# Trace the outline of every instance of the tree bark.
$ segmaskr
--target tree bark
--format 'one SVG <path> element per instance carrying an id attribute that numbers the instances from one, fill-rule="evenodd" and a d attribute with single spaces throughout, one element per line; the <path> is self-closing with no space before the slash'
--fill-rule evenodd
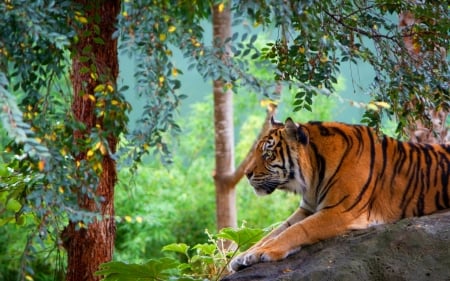
<path id="1" fill-rule="evenodd" d="M 94 88 L 100 83 L 95 77 L 104 77 L 99 79 L 104 83 L 115 85 L 118 74 L 117 40 L 111 38 L 115 28 L 116 18 L 120 10 L 120 0 L 94 1 L 80 0 L 75 1 L 86 8 L 86 18 L 89 19 L 88 23 L 83 23 L 79 31 L 79 42 L 75 45 L 71 78 L 74 91 L 74 97 L 72 108 L 75 117 L 87 126 L 85 130 L 73 132 L 75 139 L 82 140 L 88 139 L 90 130 L 95 127 L 103 129 L 102 119 L 95 115 L 95 103 L 88 95 L 94 95 Z M 78 202 L 80 209 L 92 212 L 97 212 L 102 216 L 102 220 L 95 220 L 85 228 L 77 229 L 77 222 L 70 222 L 63 232 L 62 236 L 68 257 L 68 265 L 66 277 L 66 281 L 95 280 L 101 279 L 94 275 L 100 264 L 111 260 L 114 246 L 115 231 L 114 210 L 114 186 L 117 178 L 115 162 L 106 152 L 102 160 L 102 170 L 95 194 L 103 199 L 97 203 L 80 192 L 78 196 Z M 109 134 L 107 138 L 110 151 L 115 153 L 117 141 L 117 136 Z M 91 69 L 91 65 L 95 65 L 96 69 L 95 76 L 82 70 L 87 68 Z M 77 160 L 86 159 L 86 151 L 75 156 Z M 84 48 L 89 46 L 93 49 L 88 54 L 82 54 Z M 80 60 L 82 55 L 91 57 L 90 61 Z M 100 36 L 104 44 L 93 41 Z M 95 34 L 94 24 L 100 29 L 99 34 Z M 90 36 L 82 32 L 91 31 Z"/>
<path id="2" fill-rule="evenodd" d="M 213 81 L 214 104 L 215 144 L 215 156 L 216 168 L 213 174 L 216 190 L 216 218 L 218 231 L 226 227 L 237 227 L 236 192 L 236 185 L 244 175 L 247 167 L 253 159 L 253 151 L 256 145 L 256 141 L 250 149 L 246 157 L 235 170 L 234 161 L 234 136 L 233 113 L 233 94 L 231 90 L 227 88 L 223 79 Z M 212 12 L 213 24 L 213 38 L 215 46 L 225 51 L 220 54 L 226 68 L 231 52 L 229 46 L 224 44 L 225 40 L 231 36 L 231 15 L 229 3 L 215 5 Z M 267 109 L 267 115 L 258 138 L 268 130 L 270 118 L 274 115 L 276 108 L 276 104 L 270 104 Z"/>
<path id="3" fill-rule="evenodd" d="M 234 137 L 233 114 L 233 92 L 229 89 L 225 91 L 225 82 L 221 79 L 213 81 L 214 105 L 215 143 L 215 150 L 216 168 L 214 174 L 214 178 L 216 189 L 216 214 L 217 226 L 219 230 L 225 227 L 236 227 L 237 223 L 235 189 L 235 185 L 231 184 L 228 179 L 234 173 Z M 229 55 L 229 49 L 227 45 L 224 45 L 225 40 L 231 36 L 231 11 L 230 13 L 229 3 L 224 5 L 222 4 L 215 5 L 212 12 L 213 24 L 213 39 L 216 48 L 223 48 L 224 52 L 220 54 L 226 66 Z"/>

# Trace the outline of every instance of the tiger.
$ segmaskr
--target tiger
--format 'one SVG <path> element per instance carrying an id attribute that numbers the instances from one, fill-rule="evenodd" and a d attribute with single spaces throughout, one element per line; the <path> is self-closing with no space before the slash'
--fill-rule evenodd
<path id="1" fill-rule="evenodd" d="M 427 215 L 442 210 L 450 208 L 450 144 L 422 144 L 402 141 L 381 134 L 368 126 L 331 122 L 312 121 L 307 123 L 295 123 L 291 118 L 287 118 L 284 124 L 271 118 L 269 132 L 258 141 L 253 153 L 253 159 L 246 171 L 247 178 L 257 195 L 268 195 L 278 189 L 302 195 L 300 205 L 294 213 L 276 228 L 250 248 L 237 256 L 230 263 L 231 271 L 237 271 L 257 263 L 282 260 L 293 253 L 299 251 L 301 247 L 340 235 L 352 230 L 363 229 L 376 225 L 396 222 L 402 218 Z"/>

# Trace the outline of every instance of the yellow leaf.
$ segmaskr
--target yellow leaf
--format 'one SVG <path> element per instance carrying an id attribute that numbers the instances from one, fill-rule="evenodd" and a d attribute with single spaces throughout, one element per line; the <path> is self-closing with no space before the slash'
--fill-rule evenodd
<path id="1" fill-rule="evenodd" d="M 104 84 L 100 84 L 98 85 L 94 88 L 94 92 L 101 92 L 105 90 L 105 86 Z"/>
<path id="2" fill-rule="evenodd" d="M 38 167 L 39 171 L 43 172 L 42 171 L 44 170 L 45 166 L 45 160 L 40 160 L 38 164 Z"/>
<path id="3" fill-rule="evenodd" d="M 111 93 L 114 92 L 114 89 L 112 85 L 108 84 L 106 87 L 107 91 Z"/>
<path id="4" fill-rule="evenodd" d="M 123 11 L 122 14 L 123 17 L 127 17 L 128 15 L 127 11 Z"/>
<path id="5" fill-rule="evenodd" d="M 98 78 L 98 74 L 96 73 L 91 72 L 90 75 L 90 76 L 95 82 Z"/>
<path id="6" fill-rule="evenodd" d="M 95 144 L 93 149 L 94 151 L 99 149 L 102 143 L 100 141 Z"/>
<path id="7" fill-rule="evenodd" d="M 389 109 L 391 108 L 390 104 L 389 104 L 386 102 L 381 102 L 377 101 L 379 102 L 374 102 L 377 106 L 382 108 Z"/>
<path id="8" fill-rule="evenodd" d="M 160 76 L 159 79 L 159 83 L 161 84 L 165 81 L 165 77 L 164 76 Z"/>
<path id="9" fill-rule="evenodd" d="M 377 111 L 378 111 L 378 107 L 373 103 L 370 103 L 366 105 L 366 107 L 368 110 Z"/>
<path id="10" fill-rule="evenodd" d="M 224 3 L 220 3 L 218 6 L 218 12 L 221 13 L 222 13 L 225 7 Z"/>
<path id="11" fill-rule="evenodd" d="M 101 150 L 102 155 L 106 155 L 107 154 L 107 150 L 105 146 L 104 147 L 103 142 L 100 147 L 100 152 Z"/>
<path id="12" fill-rule="evenodd" d="M 27 274 L 25 277 L 26 280 L 29 281 L 33 281 L 34 280 L 33 277 Z"/>
<path id="13" fill-rule="evenodd" d="M 172 68 L 172 74 L 175 78 L 178 74 L 178 70 L 176 68 Z"/>
<path id="14" fill-rule="evenodd" d="M 92 150 L 88 150 L 87 155 L 88 158 L 92 157 L 94 155 L 94 151 Z"/>
<path id="15" fill-rule="evenodd" d="M 98 100 L 96 104 L 96 107 L 104 107 L 105 105 L 105 100 L 102 98 Z"/>
<path id="16" fill-rule="evenodd" d="M 159 35 L 160 42 L 161 41 L 165 41 L 166 39 L 166 34 L 162 33 Z"/>
<path id="17" fill-rule="evenodd" d="M 60 186 L 58 190 L 62 195 L 64 192 L 64 187 Z"/>
<path id="18" fill-rule="evenodd" d="M 174 26 L 169 26 L 168 31 L 170 33 L 174 32 L 176 29 L 176 27 Z"/>
<path id="19" fill-rule="evenodd" d="M 143 222 L 143 218 L 140 216 L 136 216 L 136 218 L 135 218 L 137 223 L 142 223 Z"/>
<path id="20" fill-rule="evenodd" d="M 116 106 L 116 105 L 120 104 L 120 102 L 116 100 L 113 100 L 112 99 L 111 104 Z"/>
<path id="21" fill-rule="evenodd" d="M 75 20 L 83 24 L 87 24 L 88 23 L 88 19 L 86 17 L 82 16 L 77 16 L 76 14 L 75 19 Z"/>
<path id="22" fill-rule="evenodd" d="M 299 46 L 299 53 L 304 54 L 305 53 L 305 49 L 302 45 L 300 48 Z"/>
<path id="23" fill-rule="evenodd" d="M 125 221 L 130 222 L 132 222 L 132 218 L 130 216 L 126 216 L 124 217 Z"/>
<path id="24" fill-rule="evenodd" d="M 95 102 L 96 100 L 95 96 L 91 94 L 89 94 L 88 97 L 92 102 Z"/>
<path id="25" fill-rule="evenodd" d="M 191 43 L 196 47 L 200 47 L 201 45 L 201 43 L 196 40 L 198 39 L 194 38 L 191 38 Z"/>
<path id="26" fill-rule="evenodd" d="M 276 105 L 277 103 L 276 101 L 269 99 L 264 99 L 260 101 L 260 105 L 263 107 L 266 107 L 270 105 Z"/>
<path id="27" fill-rule="evenodd" d="M 95 171 L 100 172 L 102 171 L 102 163 L 100 162 L 96 162 L 95 164 L 94 162 L 93 168 Z"/>
<path id="28" fill-rule="evenodd" d="M 320 60 L 322 63 L 326 63 L 328 61 L 328 57 L 324 56 L 323 55 L 320 59 Z"/>

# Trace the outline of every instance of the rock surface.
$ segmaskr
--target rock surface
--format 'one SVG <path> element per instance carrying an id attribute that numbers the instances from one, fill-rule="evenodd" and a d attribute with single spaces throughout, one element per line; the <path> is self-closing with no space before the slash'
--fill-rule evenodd
<path id="1" fill-rule="evenodd" d="M 415 280 L 450 281 L 450 211 L 423 217 L 405 219 L 393 224 L 376 226 L 365 230 L 353 231 L 348 234 L 324 241 L 305 247 L 299 252 L 279 262 L 261 263 L 224 277 L 222 281 L 276 281 L 303 280 L 350 281 L 401 280 L 410 281 Z"/>

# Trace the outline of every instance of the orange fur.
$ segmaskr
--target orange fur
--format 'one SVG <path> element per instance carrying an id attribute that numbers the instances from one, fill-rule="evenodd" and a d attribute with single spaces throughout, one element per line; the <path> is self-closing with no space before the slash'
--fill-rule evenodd
<path id="1" fill-rule="evenodd" d="M 370 127 L 331 122 L 312 122 L 304 124 L 296 124 L 289 117 L 284 124 L 273 122 L 271 131 L 260 140 L 256 148 L 253 162 L 247 173 L 250 183 L 259 195 L 269 194 L 277 189 L 299 193 L 302 197 L 300 208 L 282 224 L 251 248 L 234 259 L 231 263 L 232 270 L 237 270 L 255 263 L 282 259 L 302 246 L 339 235 L 353 229 L 363 229 L 375 224 L 391 223 L 406 217 L 426 215 L 442 209 L 450 208 L 450 145 L 438 144 L 420 144 L 401 142 L 387 136 L 379 137 Z"/>

